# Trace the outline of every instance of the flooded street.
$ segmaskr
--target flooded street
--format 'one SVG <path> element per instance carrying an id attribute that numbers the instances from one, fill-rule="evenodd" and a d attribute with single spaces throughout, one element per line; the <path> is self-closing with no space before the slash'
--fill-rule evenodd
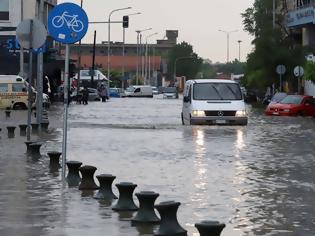
<path id="1" fill-rule="evenodd" d="M 181 202 L 178 213 L 178 220 L 191 236 L 199 236 L 194 224 L 203 220 L 217 220 L 227 224 L 221 236 L 258 235 L 314 235 L 315 225 L 314 215 L 315 181 L 314 137 L 315 121 L 311 118 L 266 117 L 261 109 L 249 108 L 249 126 L 181 126 L 180 114 L 182 103 L 181 99 L 167 100 L 158 96 L 154 98 L 112 98 L 108 103 L 92 102 L 87 106 L 72 104 L 69 109 L 68 160 L 74 160 L 97 167 L 96 174 L 113 174 L 117 177 L 114 183 L 123 182 L 132 182 L 138 185 L 135 192 L 146 191 L 154 191 L 160 194 L 156 202 L 172 200 Z M 35 159 L 26 155 L 25 137 L 20 137 L 18 127 L 14 139 L 8 139 L 5 127 L 10 124 L 21 124 L 26 122 L 26 113 L 22 111 L 12 112 L 11 119 L 6 119 L 3 111 L 0 111 L 1 124 L 0 143 L 0 235 L 6 236 L 17 235 L 29 236 L 33 235 L 50 236 L 82 236 L 87 234 L 95 236 L 123 236 L 152 235 L 154 228 L 131 227 L 130 219 L 133 215 L 126 215 L 112 211 L 110 205 L 93 198 L 93 194 L 80 191 L 76 188 L 71 188 L 61 183 L 61 170 L 54 172 L 49 169 L 48 151 L 61 151 L 62 141 L 62 105 L 53 105 L 49 111 L 50 127 L 49 132 L 31 136 L 34 139 L 47 140 L 41 150 L 42 158 Z M 118 194 L 117 188 L 113 186 L 114 192 Z"/>

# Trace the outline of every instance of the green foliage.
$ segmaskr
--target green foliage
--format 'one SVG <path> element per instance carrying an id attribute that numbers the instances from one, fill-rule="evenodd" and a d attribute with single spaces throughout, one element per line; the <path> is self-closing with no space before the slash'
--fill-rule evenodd
<path id="1" fill-rule="evenodd" d="M 315 83 L 315 63 L 313 62 L 307 61 L 309 62 L 306 62 L 305 66 L 305 70 L 304 79 L 306 80 L 313 81 L 311 82 Z"/>
<path id="2" fill-rule="evenodd" d="M 239 61 L 235 59 L 233 62 L 231 62 L 224 64 L 219 64 L 217 67 L 217 72 L 220 72 L 226 74 L 244 74 L 245 70 L 245 67 L 246 63 L 239 62 Z"/>
<path id="3" fill-rule="evenodd" d="M 110 73 L 110 78 L 111 82 L 110 83 L 110 87 L 121 87 L 122 79 L 122 72 L 120 71 L 115 70 L 111 70 Z M 107 70 L 104 70 L 101 72 L 105 75 L 107 75 Z"/>
<path id="4" fill-rule="evenodd" d="M 248 55 L 245 76 L 246 86 L 263 90 L 274 82 L 279 87 L 279 75 L 275 73 L 277 65 L 282 64 L 286 66 L 287 71 L 283 78 L 283 80 L 289 81 L 293 79 L 293 70 L 295 66 L 304 64 L 305 60 L 305 49 L 296 42 L 295 42 L 293 37 L 287 32 L 283 18 L 287 9 L 284 7 L 280 9 L 280 14 L 277 15 L 276 20 L 276 27 L 273 29 L 272 14 L 272 1 L 268 0 L 255 0 L 253 7 L 249 8 L 242 14 L 244 27 L 244 30 L 248 32 L 256 38 L 252 42 L 254 45 L 254 51 Z"/>
<path id="5" fill-rule="evenodd" d="M 181 42 L 183 43 L 177 45 L 173 47 L 169 54 L 169 71 L 171 71 L 174 75 L 175 65 L 176 62 L 176 75 L 179 76 L 185 76 L 188 78 L 195 78 L 200 69 L 200 68 L 202 64 L 202 60 L 197 54 L 193 52 L 193 47 L 189 44 L 185 42 Z"/>

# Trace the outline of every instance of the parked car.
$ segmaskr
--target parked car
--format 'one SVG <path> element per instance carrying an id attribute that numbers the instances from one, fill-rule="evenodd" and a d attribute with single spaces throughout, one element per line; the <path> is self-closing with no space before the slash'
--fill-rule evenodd
<path id="1" fill-rule="evenodd" d="M 97 89 L 92 88 L 88 88 L 89 94 L 88 102 L 89 101 L 100 101 L 101 99 L 98 93 Z M 80 88 L 79 96 L 77 96 L 77 91 L 76 89 L 70 93 L 72 94 L 70 95 L 71 99 L 72 100 L 76 101 L 78 98 L 79 100 L 82 95 L 81 96 L 81 92 L 83 89 L 84 88 Z"/>
<path id="2" fill-rule="evenodd" d="M 266 116 L 267 115 L 282 116 L 311 116 L 315 117 L 315 105 L 314 98 L 311 96 L 297 95 L 287 95 L 287 96 L 277 103 L 270 103 L 267 107 L 265 111 Z"/>
<path id="3" fill-rule="evenodd" d="M 277 103 L 279 102 L 287 96 L 288 94 L 284 92 L 279 92 L 275 93 L 272 97 L 271 95 L 269 96 L 265 96 L 265 97 L 262 102 L 265 105 L 267 105 L 271 103 Z"/>
<path id="4" fill-rule="evenodd" d="M 153 86 L 152 85 L 152 89 L 153 95 L 158 95 L 159 93 L 159 91 L 157 87 Z"/>
<path id="5" fill-rule="evenodd" d="M 163 97 L 164 99 L 169 98 L 176 98 L 174 99 L 178 98 L 178 92 L 176 87 L 165 87 L 163 90 Z"/>
<path id="6" fill-rule="evenodd" d="M 109 92 L 110 97 L 114 97 L 118 98 L 121 97 L 120 94 L 120 89 L 118 88 L 111 88 L 110 87 Z"/>

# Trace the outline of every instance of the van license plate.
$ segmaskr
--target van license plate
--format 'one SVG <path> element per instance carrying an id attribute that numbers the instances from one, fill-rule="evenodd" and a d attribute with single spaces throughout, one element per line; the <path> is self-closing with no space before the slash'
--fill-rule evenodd
<path id="1" fill-rule="evenodd" d="M 216 120 L 216 124 L 225 124 L 227 122 L 224 120 Z"/>

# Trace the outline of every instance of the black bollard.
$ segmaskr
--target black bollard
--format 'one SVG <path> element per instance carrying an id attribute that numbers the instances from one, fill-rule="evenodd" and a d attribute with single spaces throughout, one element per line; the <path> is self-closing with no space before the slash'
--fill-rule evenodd
<path id="1" fill-rule="evenodd" d="M 15 134 L 14 132 L 15 132 L 16 127 L 14 126 L 9 126 L 7 127 L 8 133 L 8 138 L 14 138 Z"/>
<path id="2" fill-rule="evenodd" d="M 36 143 L 36 141 L 26 141 L 25 143 L 27 147 L 27 153 L 30 153 L 31 152 L 30 148 L 30 144 Z"/>
<path id="3" fill-rule="evenodd" d="M 95 196 L 96 199 L 104 199 L 108 200 L 117 199 L 117 196 L 113 193 L 112 188 L 112 184 L 116 176 L 115 176 L 108 174 L 103 174 L 101 175 L 97 175 L 96 177 L 98 180 L 100 184 L 100 187 L 98 192 Z"/>
<path id="4" fill-rule="evenodd" d="M 42 130 L 47 131 L 48 130 L 49 122 L 47 121 L 43 121 L 42 120 L 41 125 Z"/>
<path id="5" fill-rule="evenodd" d="M 139 201 L 139 211 L 138 211 L 136 216 L 132 219 L 132 224 L 141 223 L 158 223 L 161 221 L 160 220 L 155 213 L 154 208 L 154 203 L 159 195 L 160 194 L 150 191 L 142 191 L 139 193 L 134 194 L 136 195 Z"/>
<path id="6" fill-rule="evenodd" d="M 62 153 L 61 152 L 57 152 L 53 151 L 51 152 L 49 152 L 47 153 L 50 159 L 50 166 L 56 166 L 61 167 L 60 162 L 59 164 L 60 157 Z"/>
<path id="7" fill-rule="evenodd" d="M 177 211 L 180 204 L 179 202 L 172 201 L 168 201 L 166 202 L 162 202 L 154 207 L 159 211 L 159 213 L 161 218 L 160 226 L 157 231 L 153 232 L 155 236 L 187 236 L 187 231 L 180 226 L 177 219 Z"/>
<path id="8" fill-rule="evenodd" d="M 66 179 L 68 183 L 69 186 L 78 186 L 80 184 L 81 180 L 80 174 L 79 173 L 79 169 L 82 164 L 82 162 L 76 161 L 67 161 L 66 164 L 68 168 L 68 173 Z"/>
<path id="9" fill-rule="evenodd" d="M 198 229 L 200 236 L 220 236 L 222 231 L 225 227 L 225 224 L 217 221 L 203 221 L 199 223 L 194 224 L 196 225 L 194 226 Z"/>
<path id="10" fill-rule="evenodd" d="M 138 185 L 128 182 L 122 182 L 118 184 L 115 184 L 119 191 L 119 198 L 117 203 L 112 209 L 115 211 L 137 211 L 138 209 L 133 200 L 133 192 L 137 186 Z"/>
<path id="11" fill-rule="evenodd" d="M 94 190 L 100 188 L 95 184 L 94 179 L 94 174 L 97 169 L 97 168 L 93 166 L 89 166 L 87 165 L 79 168 L 79 170 L 81 174 L 82 178 L 81 182 L 79 186 L 79 190 Z"/>
<path id="12" fill-rule="evenodd" d="M 40 149 L 43 144 L 42 142 L 36 142 L 29 144 L 30 153 L 33 155 L 40 156 Z"/>
<path id="13" fill-rule="evenodd" d="M 31 124 L 32 128 L 32 133 L 38 133 L 38 129 L 39 125 L 38 123 L 33 123 Z"/>
<path id="14" fill-rule="evenodd" d="M 6 118 L 10 118 L 11 111 L 9 110 L 5 110 L 5 112 Z"/>
<path id="15" fill-rule="evenodd" d="M 21 124 L 20 126 L 19 124 L 20 132 L 20 136 L 26 136 L 27 125 L 25 124 Z"/>

